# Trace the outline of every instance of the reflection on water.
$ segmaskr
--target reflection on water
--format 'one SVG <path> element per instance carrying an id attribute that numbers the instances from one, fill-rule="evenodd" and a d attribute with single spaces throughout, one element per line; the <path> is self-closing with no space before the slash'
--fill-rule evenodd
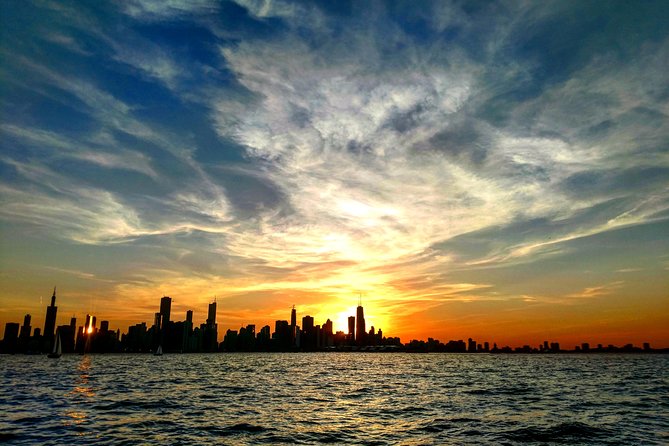
<path id="1" fill-rule="evenodd" d="M 79 424 L 83 423 L 86 419 L 86 414 L 83 412 L 72 411 L 68 411 L 64 413 L 69 419 L 70 420 L 65 420 L 62 422 L 66 425 L 75 424 Z"/>
<path id="2" fill-rule="evenodd" d="M 91 386 L 89 373 L 91 369 L 91 357 L 87 355 L 83 355 L 81 361 L 77 368 L 77 374 L 75 377 L 75 386 L 70 394 L 79 395 L 85 397 L 91 398 L 95 396 L 92 385 Z"/>
<path id="3" fill-rule="evenodd" d="M 33 356 L 0 356 L 0 414 L 0 442 L 76 444 L 128 443 L 241 444 L 349 443 L 372 444 L 544 444 L 553 442 L 567 444 L 669 444 L 669 355 L 525 355 L 390 354 L 369 353 L 259 354 L 221 355 L 85 355 L 66 355 L 56 362 Z"/>

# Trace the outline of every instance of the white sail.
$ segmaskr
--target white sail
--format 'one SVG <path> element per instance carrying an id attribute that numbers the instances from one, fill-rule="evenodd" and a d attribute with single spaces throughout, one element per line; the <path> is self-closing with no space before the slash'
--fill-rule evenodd
<path id="1" fill-rule="evenodd" d="M 57 331 L 55 341 L 53 347 L 52 352 L 47 355 L 50 358 L 59 358 L 62 354 L 62 349 L 60 333 L 61 332 Z"/>
<path id="2" fill-rule="evenodd" d="M 62 354 L 62 350 L 60 333 L 58 331 L 57 333 L 56 340 L 53 353 L 54 353 L 60 356 Z"/>
<path id="3" fill-rule="evenodd" d="M 162 346 L 160 345 L 159 345 L 154 354 L 155 355 L 161 355 L 163 354 L 162 350 Z"/>

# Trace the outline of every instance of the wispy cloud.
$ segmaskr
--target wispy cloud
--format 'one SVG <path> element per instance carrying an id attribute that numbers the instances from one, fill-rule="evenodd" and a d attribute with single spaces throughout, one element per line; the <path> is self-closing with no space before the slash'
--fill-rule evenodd
<path id="1" fill-rule="evenodd" d="M 580 291 L 576 293 L 570 294 L 567 297 L 571 298 L 584 299 L 596 298 L 612 294 L 625 283 L 622 281 L 617 281 L 606 284 L 597 286 L 587 287 Z"/>

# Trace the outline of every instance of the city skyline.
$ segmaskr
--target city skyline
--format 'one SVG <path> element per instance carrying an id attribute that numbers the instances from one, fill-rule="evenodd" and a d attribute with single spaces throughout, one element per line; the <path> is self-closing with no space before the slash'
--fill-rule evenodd
<path id="1" fill-rule="evenodd" d="M 406 339 L 496 339 L 503 345 L 537 344 L 552 338 L 572 346 L 583 342 L 669 346 L 669 73 L 669 2 L 421 2 L 295 2 L 279 0 L 91 2 L 26 0 L 2 5 L 0 37 L 0 327 L 29 315 L 43 328 L 53 284 L 58 284 L 57 327 L 73 315 L 102 314 L 122 328 L 155 318 L 155 296 L 171 296 L 173 315 L 193 309 L 194 324 L 207 323 L 207 306 L 216 296 L 221 329 L 237 329 L 252 321 L 262 326 L 284 318 L 293 305 L 320 322 L 330 318 L 337 329 L 347 331 L 350 316 L 356 316 L 356 296 L 363 295 L 365 323 Z"/>
<path id="2" fill-rule="evenodd" d="M 582 352 L 596 352 L 641 351 L 640 344 L 645 352 L 665 350 L 669 347 L 654 345 L 651 350 L 648 340 L 635 343 L 625 341 L 618 346 L 600 339 L 593 343 L 583 340 L 568 346 L 555 341 L 525 342 L 512 346 L 494 341 L 505 337 L 498 337 L 478 343 L 469 336 L 467 341 L 452 339 L 444 343 L 429 335 L 423 339 L 412 339 L 402 342 L 400 336 L 383 337 L 382 327 L 367 324 L 361 295 L 357 296 L 357 305 L 352 313 L 344 318 L 344 322 L 336 327 L 329 317 L 322 324 L 316 324 L 317 319 L 306 313 L 302 318 L 302 325 L 298 324 L 297 310 L 294 304 L 290 310 L 290 319 L 273 320 L 274 332 L 269 323 L 256 333 L 256 323 L 243 323 L 238 330 L 226 327 L 219 331 L 217 312 L 218 303 L 216 298 L 208 304 L 206 319 L 199 327 L 200 331 L 199 349 L 191 351 L 237 351 L 226 349 L 228 335 L 236 338 L 249 330 L 253 338 L 265 336 L 267 341 L 277 342 L 284 347 L 273 347 L 274 351 L 310 351 L 343 346 L 356 349 L 378 346 L 402 347 L 403 351 L 438 351 L 486 353 L 507 353 L 516 352 L 525 353 L 571 351 Z M 65 342 L 67 352 L 85 352 L 88 334 L 116 333 L 115 342 L 123 341 L 123 345 L 129 345 L 126 336 L 133 336 L 133 330 L 141 329 L 148 343 L 145 350 L 130 350 L 135 351 L 151 351 L 159 345 L 166 346 L 165 333 L 172 331 L 168 338 L 185 339 L 193 336 L 193 329 L 198 326 L 193 309 L 186 310 L 183 322 L 172 317 L 172 298 L 168 296 L 161 297 L 151 326 L 147 325 L 148 320 L 129 325 L 123 331 L 118 326 L 115 331 L 108 320 L 101 320 L 98 327 L 96 315 L 86 314 L 84 323 L 77 328 L 77 315 L 72 315 L 67 325 L 57 325 L 56 287 L 54 287 L 50 303 L 46 308 L 43 330 L 39 324 L 41 320 L 28 313 L 24 315 L 22 324 L 11 322 L 5 323 L 3 343 L 8 336 L 24 342 L 30 338 L 39 340 L 36 348 L 47 351 L 54 342 L 56 332 L 73 339 Z M 179 350 L 164 348 L 169 352 L 185 352 L 183 344 Z M 202 339 L 211 339 L 210 343 L 202 350 Z M 289 340 L 279 341 L 280 336 L 288 336 Z M 108 351 L 116 351 L 107 343 Z M 191 333 L 175 335 L 174 329 L 179 333 Z M 266 344 L 264 349 L 272 350 Z M 300 332 L 303 339 L 300 345 Z"/>

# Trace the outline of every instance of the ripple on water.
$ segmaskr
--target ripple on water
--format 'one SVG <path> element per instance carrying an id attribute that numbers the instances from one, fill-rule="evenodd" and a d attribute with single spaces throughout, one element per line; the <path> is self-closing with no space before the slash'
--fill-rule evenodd
<path id="1" fill-rule="evenodd" d="M 566 422 L 550 426 L 544 427 L 533 426 L 531 427 L 524 427 L 503 433 L 503 437 L 512 440 L 520 442 L 543 442 L 572 443 L 607 437 L 613 433 L 608 429 L 578 422 Z"/>
<path id="2" fill-rule="evenodd" d="M 418 354 L 318 354 L 165 355 L 159 359 L 149 355 L 64 356 L 56 364 L 41 357 L 9 356 L 0 358 L 0 415 L 0 439 L 1 443 L 111 444 L 164 443 L 199 444 L 216 443 L 239 444 L 548 444 L 663 444 L 667 439 L 666 409 L 669 403 L 667 376 L 669 355 L 546 356 Z"/>

